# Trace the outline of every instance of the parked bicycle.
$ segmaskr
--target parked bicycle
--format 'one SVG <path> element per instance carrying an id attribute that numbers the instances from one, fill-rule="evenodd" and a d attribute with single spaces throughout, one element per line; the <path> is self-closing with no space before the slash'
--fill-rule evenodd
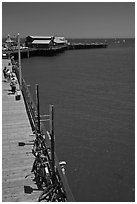
<path id="1" fill-rule="evenodd" d="M 60 182 L 56 184 L 52 184 L 50 185 L 46 188 L 45 189 L 41 194 L 39 197 L 38 202 L 43 202 L 41 201 L 46 202 L 65 202 L 66 200 L 66 195 L 62 187 L 61 182 Z"/>

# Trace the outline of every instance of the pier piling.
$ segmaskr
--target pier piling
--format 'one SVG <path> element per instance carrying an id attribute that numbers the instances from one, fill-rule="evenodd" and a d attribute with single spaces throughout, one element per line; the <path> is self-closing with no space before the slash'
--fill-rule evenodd
<path id="1" fill-rule="evenodd" d="M 38 128 L 38 132 L 39 134 L 41 129 L 40 126 L 40 110 L 39 97 L 39 87 L 37 83 L 36 86 L 36 98 L 37 110 L 37 114 Z"/>

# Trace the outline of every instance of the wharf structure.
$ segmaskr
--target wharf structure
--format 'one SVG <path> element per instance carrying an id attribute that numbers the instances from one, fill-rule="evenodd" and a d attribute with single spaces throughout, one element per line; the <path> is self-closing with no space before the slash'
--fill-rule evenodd
<path id="1" fill-rule="evenodd" d="M 24 58 L 34 56 L 52 56 L 65 51 L 67 50 L 84 49 L 90 49 L 107 48 L 108 44 L 106 43 L 69 43 L 64 37 L 48 36 L 33 36 L 29 35 L 31 36 L 27 36 L 25 40 L 25 46 L 22 46 L 21 49 L 21 57 Z M 10 46 L 14 43 L 13 42 L 8 35 L 8 42 L 10 43 L 6 43 L 6 47 L 2 50 L 2 54 L 7 55 L 14 55 L 15 59 L 19 58 L 18 57 L 18 50 L 16 46 Z"/>
<path id="2" fill-rule="evenodd" d="M 11 94 L 9 83 L 5 82 L 3 77 L 2 86 L 2 202 L 29 202 L 36 201 L 41 191 L 38 191 L 36 186 L 32 180 L 32 178 L 25 179 L 25 176 L 30 172 L 33 161 L 33 157 L 31 151 L 29 144 L 23 147 L 19 147 L 18 144 L 19 141 L 25 141 L 32 140 L 31 136 L 32 132 L 26 112 L 22 94 L 21 95 L 21 100 L 17 101 L 15 99 L 15 95 Z M 7 68 L 12 69 L 11 61 L 3 58 L 2 65 L 4 69 L 5 65 Z M 30 193 L 28 189 L 31 189 Z"/>
<path id="3" fill-rule="evenodd" d="M 3 79 L 2 86 L 2 156 L 2 202 L 35 202 L 44 200 L 46 202 L 63 202 L 61 201 L 68 202 L 74 201 L 73 196 L 69 187 L 65 173 L 65 167 L 64 169 L 65 162 L 59 162 L 55 152 L 54 143 L 54 111 L 53 106 L 50 106 L 50 112 L 45 120 L 50 123 L 50 132 L 46 131 L 44 124 L 41 119 L 39 101 L 39 97 L 38 84 L 36 87 L 37 104 L 36 105 L 31 97 L 27 84 L 24 79 L 20 77 L 20 67 L 14 64 L 14 70 L 18 79 L 17 89 L 17 93 L 20 96 L 17 101 L 17 95 L 12 94 L 10 89 L 9 82 Z M 13 66 L 10 59 L 3 59 L 3 68 L 6 67 L 12 71 Z"/>

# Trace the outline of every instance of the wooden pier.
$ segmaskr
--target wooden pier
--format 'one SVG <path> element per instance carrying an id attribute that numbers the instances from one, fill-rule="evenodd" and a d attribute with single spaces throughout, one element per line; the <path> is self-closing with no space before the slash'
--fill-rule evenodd
<path id="1" fill-rule="evenodd" d="M 66 46 L 61 46 L 59 47 L 43 48 L 27 48 L 20 50 L 21 58 L 28 58 L 34 56 L 53 56 L 62 52 L 63 52 L 69 48 Z M 15 50 L 11 50 L 3 51 L 3 54 L 6 54 L 8 56 L 13 55 L 15 59 L 18 59 L 18 51 L 17 49 Z"/>
<path id="2" fill-rule="evenodd" d="M 33 180 L 33 175 L 25 178 L 30 173 L 34 159 L 32 154 L 30 145 L 26 145 L 22 147 L 18 146 L 19 141 L 24 141 L 24 142 L 33 140 L 32 132 L 29 121 L 27 116 L 23 99 L 21 94 L 21 100 L 17 101 L 15 99 L 15 95 L 11 94 L 10 90 L 10 86 L 3 78 L 2 87 L 2 202 L 36 202 L 39 195 L 42 192 L 38 190 Z M 3 60 L 3 67 L 8 66 L 10 60 Z M 11 65 L 8 67 L 11 68 Z"/>
<path id="3" fill-rule="evenodd" d="M 72 43 L 67 45 L 61 46 L 53 46 L 49 48 L 25 48 L 21 50 L 20 49 L 21 57 L 22 58 L 28 58 L 32 56 L 53 56 L 58 54 L 67 50 L 84 49 L 92 49 L 107 48 L 107 43 Z M 14 55 L 14 58 L 17 59 L 18 57 L 18 51 L 17 49 L 15 50 L 11 50 L 3 51 L 3 54 L 10 55 Z"/>
<path id="4" fill-rule="evenodd" d="M 52 195 L 52 199 L 54 198 L 58 200 L 64 200 L 68 202 L 74 202 L 74 199 L 70 189 L 69 188 L 66 177 L 64 171 L 61 166 L 61 162 L 59 162 L 54 149 L 54 139 L 53 106 L 51 106 L 52 110 L 50 112 L 49 119 L 52 131 L 49 133 L 47 132 L 41 122 L 39 113 L 38 92 L 38 84 L 37 87 L 37 109 L 35 109 L 35 105 L 32 100 L 26 84 L 24 79 L 22 77 L 22 86 L 17 85 L 17 90 L 19 90 L 21 98 L 17 101 L 16 95 L 10 91 L 10 84 L 2 78 L 2 202 L 37 202 L 40 197 L 41 193 L 43 193 L 43 189 L 39 186 L 40 184 L 36 178 L 41 178 L 45 179 L 46 186 L 44 186 L 44 189 L 47 190 L 48 186 L 47 182 L 49 181 L 52 185 L 52 192 L 49 191 L 50 195 Z M 46 161 L 42 164 L 47 165 L 49 174 L 45 172 L 43 177 L 38 172 L 37 177 L 34 172 L 34 163 L 40 165 L 39 161 L 40 157 Z M 2 67 L 6 67 L 12 70 L 11 60 L 4 59 L 3 62 Z M 18 80 L 19 68 L 20 67 L 16 66 L 16 73 Z M 40 151 L 36 149 L 40 147 Z M 47 180 L 47 174 L 49 176 L 48 180 Z M 47 196 L 47 200 L 51 198 Z M 33 154 L 36 152 L 38 155 Z M 20 91 L 21 86 L 22 90 Z M 40 145 L 44 145 L 43 147 Z M 43 152 L 41 155 L 41 151 Z"/>
<path id="5" fill-rule="evenodd" d="M 73 43 L 69 45 L 68 44 L 68 48 L 69 50 L 82 49 L 94 49 L 103 48 L 107 48 L 108 44 L 107 46 L 107 43 Z"/>

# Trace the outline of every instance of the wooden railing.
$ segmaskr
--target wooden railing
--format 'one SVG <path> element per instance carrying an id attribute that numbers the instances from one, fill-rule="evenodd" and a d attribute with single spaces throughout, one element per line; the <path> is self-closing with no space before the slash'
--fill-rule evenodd
<path id="1" fill-rule="evenodd" d="M 61 167 L 60 166 L 59 161 L 56 154 L 53 150 L 53 147 L 52 138 L 54 138 L 54 133 L 50 132 L 47 131 L 45 126 L 44 122 L 40 121 L 40 126 L 39 128 L 38 119 L 38 108 L 36 104 L 34 102 L 32 98 L 28 87 L 24 79 L 22 77 L 22 93 L 24 100 L 27 113 L 30 123 L 33 132 L 37 137 L 39 133 L 42 133 L 43 139 L 44 137 L 43 141 L 46 143 L 44 144 L 47 148 L 50 147 L 51 151 L 50 153 L 47 152 L 48 155 L 45 156 L 47 156 L 49 165 L 52 172 L 52 176 L 53 176 L 53 172 L 55 169 L 55 173 L 54 178 L 57 182 L 59 180 L 61 183 L 62 187 L 61 187 L 65 193 L 66 197 L 66 200 L 64 201 L 70 202 L 74 202 L 74 198 L 68 184 L 66 176 L 62 171 Z M 18 79 L 19 81 L 19 70 L 17 66 L 16 66 L 15 71 Z M 52 118 L 50 114 L 49 116 L 49 120 L 53 120 L 53 116 Z M 54 155 L 54 167 L 52 166 L 53 164 L 52 158 Z M 54 183 L 53 178 L 52 179 L 52 183 Z M 52 123 L 52 121 L 48 121 L 51 123 Z M 53 115 L 53 112 L 52 113 Z"/>

